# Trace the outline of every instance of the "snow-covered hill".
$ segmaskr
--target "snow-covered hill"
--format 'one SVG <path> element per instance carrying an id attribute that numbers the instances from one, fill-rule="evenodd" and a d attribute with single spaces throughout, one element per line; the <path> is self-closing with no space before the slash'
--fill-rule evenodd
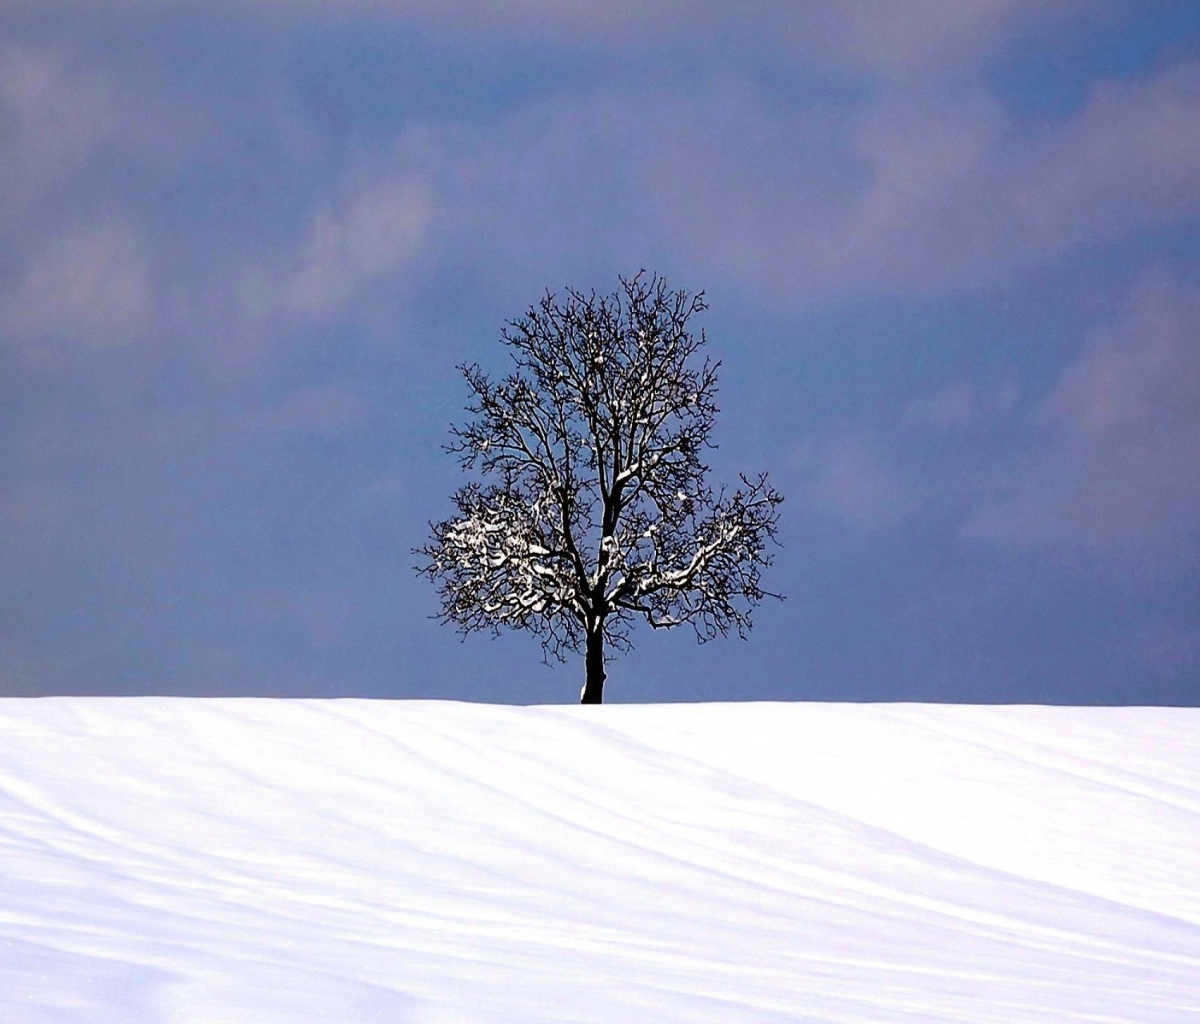
<path id="1" fill-rule="evenodd" d="M 0 701 L 0 1021 L 216 1024 L 538 1024 L 542 1022 L 1013 1022 L 1124 1021 L 1151 1024 L 1200 1021 L 1200 710 L 742 704 L 520 708 L 432 702 L 60 698 Z"/>

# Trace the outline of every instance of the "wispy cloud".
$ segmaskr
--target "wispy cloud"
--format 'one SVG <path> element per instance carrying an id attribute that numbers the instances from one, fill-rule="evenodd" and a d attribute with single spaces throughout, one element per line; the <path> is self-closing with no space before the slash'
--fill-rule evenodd
<path id="1" fill-rule="evenodd" d="M 1089 247 L 1117 244 L 1200 214 L 1200 65 L 1181 65 L 1147 81 L 1109 82 L 1095 88 L 1083 111 L 1062 123 L 1022 125 L 978 83 L 954 97 L 904 86 L 864 98 L 788 111 L 771 104 L 756 87 L 729 75 L 688 90 L 598 91 L 527 107 L 485 126 L 427 125 L 424 136 L 443 208 L 455 213 L 430 229 L 442 233 L 442 250 L 468 259 L 501 251 L 522 262 L 594 255 L 621 261 L 663 253 L 673 264 L 712 281 L 714 277 L 793 307 L 864 293 L 944 294 L 1002 284 L 1033 269 L 1056 265 Z"/>
<path id="2" fill-rule="evenodd" d="M 1120 555 L 1193 554 L 1200 534 L 1200 290 L 1158 270 L 1145 276 L 1132 292 L 1121 320 L 1092 334 L 1036 414 L 1037 444 L 1013 467 L 999 493 L 976 513 L 967 526 L 967 535 L 1009 545 L 1082 549 Z"/>
<path id="3" fill-rule="evenodd" d="M 1115 6 L 1107 0 L 963 0 L 950 4 L 937 0 L 903 0 L 897 4 L 881 0 L 852 0 L 838 3 L 806 5 L 820 9 L 830 40 L 844 58 L 891 73 L 916 71 L 925 77 L 941 64 L 955 66 L 975 59 L 1006 44 L 1018 33 L 1092 9 Z"/>
<path id="4" fill-rule="evenodd" d="M 109 82 L 102 76 L 70 70 L 63 54 L 54 49 L 11 47 L 0 51 L 0 225 L 8 224 L 67 174 L 85 162 L 119 128 L 120 112 Z"/>
<path id="5" fill-rule="evenodd" d="M 409 176 L 383 178 L 340 188 L 336 201 L 322 202 L 311 216 L 303 234 L 291 250 L 279 254 L 272 265 L 243 268 L 235 290 L 243 313 L 253 321 L 283 320 L 285 324 L 320 322 L 341 312 L 361 290 L 402 268 L 417 252 L 429 221 L 430 197 L 427 189 Z"/>
<path id="6" fill-rule="evenodd" d="M 142 239 L 129 223 L 112 217 L 93 225 L 88 225 L 52 239 L 32 259 L 15 292 L 0 299 L 0 332 L 33 341 L 50 339 L 81 343 L 98 349 L 119 346 L 141 339 L 150 327 L 155 309 L 149 255 Z"/>
<path id="7" fill-rule="evenodd" d="M 808 0 L 785 4 L 774 0 L 748 0 L 734 5 L 718 0 L 513 0 L 219 0 L 218 4 L 183 0 L 3 0 L 0 13 L 16 17 L 84 9 L 114 17 L 146 17 L 183 10 L 217 10 L 222 18 L 268 14 L 278 22 L 334 23 L 340 21 L 408 24 L 455 38 L 485 37 L 492 40 L 516 37 L 592 43 L 611 49 L 636 49 L 679 38 L 751 35 L 766 39 L 806 59 L 892 74 L 931 73 L 940 66 L 956 66 L 999 48 L 1032 25 L 1053 24 L 1082 13 L 1116 7 L 1116 0 L 924 0 Z"/>
<path id="8" fill-rule="evenodd" d="M 978 426 L 1012 411 L 1021 395 L 1017 381 L 1009 378 L 993 388 L 981 388 L 967 380 L 954 380 L 934 393 L 909 400 L 905 410 L 907 419 L 913 423 L 932 427 L 944 431 Z"/>
<path id="9" fill-rule="evenodd" d="M 813 301 L 841 294 L 883 290 L 935 293 L 996 283 L 1030 268 L 1053 264 L 1081 246 L 1108 244 L 1200 213 L 1200 67 L 1188 64 L 1146 82 L 1109 83 L 1096 88 L 1086 108 L 1073 120 L 1033 130 L 1016 125 L 996 100 L 981 91 L 953 102 L 920 93 L 893 92 L 834 123 L 821 113 L 769 114 L 749 89 L 696 105 L 693 116 L 661 118 L 668 126 L 646 178 L 673 242 L 704 267 L 792 301 Z"/>

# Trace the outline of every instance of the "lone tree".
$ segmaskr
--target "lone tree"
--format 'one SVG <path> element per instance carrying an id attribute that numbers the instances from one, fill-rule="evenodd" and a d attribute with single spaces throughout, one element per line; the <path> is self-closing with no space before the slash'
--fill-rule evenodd
<path id="1" fill-rule="evenodd" d="M 702 457 L 715 421 L 718 362 L 697 359 L 706 337 L 691 330 L 692 317 L 708 308 L 703 295 L 668 289 L 664 279 L 639 273 L 609 296 L 569 290 L 561 303 L 551 292 L 500 333 L 516 364 L 510 376 L 494 382 L 475 364 L 461 367 L 472 393 L 469 424 L 453 427 L 449 451 L 490 483 L 468 483 L 453 496 L 457 516 L 432 526 L 432 542 L 416 551 L 428 561 L 417 569 L 439 584 L 443 621 L 453 621 L 463 633 L 512 627 L 540 635 L 545 652 L 564 661 L 564 650 L 585 651 L 586 675 L 580 701 L 600 704 L 605 676 L 604 644 L 628 650 L 632 625 L 641 618 L 657 629 L 692 624 L 701 643 L 734 630 L 744 638 L 751 625 L 751 609 L 765 597 L 760 570 L 771 563 L 781 496 L 762 474 L 734 491 L 710 488 Z"/>

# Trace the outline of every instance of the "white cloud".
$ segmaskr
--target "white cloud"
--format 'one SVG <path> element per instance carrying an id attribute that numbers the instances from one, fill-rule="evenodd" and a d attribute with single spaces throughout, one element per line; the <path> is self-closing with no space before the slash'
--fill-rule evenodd
<path id="1" fill-rule="evenodd" d="M 143 241 L 128 223 L 113 217 L 52 239 L 31 261 L 16 291 L 0 301 L 0 326 L 6 333 L 27 338 L 51 337 L 101 348 L 117 346 L 139 339 L 151 325 L 154 309 L 149 260 Z"/>
<path id="2" fill-rule="evenodd" d="M 121 116 L 109 85 L 102 77 L 71 72 L 60 52 L 12 47 L 0 51 L 0 223 L 7 220 L 80 164 L 117 129 Z"/>
<path id="3" fill-rule="evenodd" d="M 992 389 L 982 389 L 967 381 L 953 381 L 933 394 L 913 399 L 906 407 L 907 418 L 915 423 L 928 425 L 942 431 L 975 426 L 1011 412 L 1019 398 L 1019 388 L 1014 380 L 1008 379 Z"/>
<path id="4" fill-rule="evenodd" d="M 1020 547 L 1063 546 L 1135 555 L 1152 551 L 1191 552 L 1200 533 L 1200 288 L 1180 285 L 1160 271 L 1146 276 L 1134 290 L 1121 321 L 1092 335 L 1037 413 L 1038 443 L 1016 467 L 993 500 L 982 507 L 966 527 L 968 535 Z"/>
<path id="5" fill-rule="evenodd" d="M 437 211 L 425 182 L 405 173 L 354 182 L 313 214 L 301 241 L 254 266 L 225 271 L 220 296 L 203 297 L 190 281 L 178 306 L 227 321 L 230 303 L 241 312 L 244 330 L 327 321 L 410 260 L 435 227 L 453 258 L 488 252 L 502 271 L 524 260 L 540 280 L 548 261 L 595 252 L 611 263 L 665 253 L 702 274 L 724 276 L 790 304 L 877 290 L 941 291 L 985 284 L 1061 258 L 1074 247 L 1114 239 L 1200 211 L 1200 67 L 1182 68 L 1147 83 L 1113 83 L 1097 90 L 1087 110 L 1073 121 L 1030 137 L 979 89 L 953 101 L 892 83 L 877 101 L 853 107 L 780 114 L 748 87 L 722 79 L 700 94 L 614 92 L 551 102 L 483 127 L 445 126 L 425 132 L 441 199 Z M 68 72 L 57 56 L 13 50 L 0 77 L 0 95 L 31 127 L 0 155 L 30 180 L 48 180 L 98 146 L 122 116 L 105 81 Z M 874 52 L 891 39 L 899 61 L 915 40 L 979 39 L 1028 21 L 1061 16 L 1079 7 L 1073 0 L 1043 6 L 1020 0 L 970 0 L 955 6 L 916 0 L 890 5 L 864 1 L 848 5 L 808 4 L 798 16 L 832 47 Z M 559 19 L 641 19 L 661 16 L 654 4 L 580 5 L 535 2 L 501 5 L 515 17 Z M 433 5 L 379 3 L 371 9 L 432 17 Z M 482 7 L 451 3 L 442 14 L 481 14 Z M 327 6 L 316 2 L 295 7 L 311 13 Z"/>
<path id="6" fill-rule="evenodd" d="M 650 123 L 643 136 L 654 140 L 643 160 L 642 181 L 671 244 L 697 265 L 792 303 L 878 290 L 937 292 L 987 285 L 1034 267 L 1053 264 L 1081 246 L 1119 241 L 1146 230 L 1200 216 L 1200 66 L 1191 63 L 1146 82 L 1109 82 L 1095 90 L 1086 108 L 1072 120 L 1035 131 L 1016 125 L 998 102 L 979 90 L 952 101 L 918 92 L 892 91 L 856 111 L 773 114 L 750 89 L 725 89 L 691 104 L 669 99 L 639 116 Z"/>
<path id="7" fill-rule="evenodd" d="M 829 5 L 845 55 L 867 66 L 895 71 L 905 69 L 928 75 L 935 61 L 952 63 L 999 47 L 1027 26 L 1053 22 L 1084 10 L 1113 6 L 1108 0 L 957 0 L 951 3 L 939 0 L 843 0 Z"/>
<path id="8" fill-rule="evenodd" d="M 709 280 L 725 278 L 790 306 L 879 291 L 936 294 L 993 285 L 1037 267 L 1053 265 L 1088 245 L 1113 243 L 1200 214 L 1200 65 L 1186 65 L 1144 82 L 1112 82 L 1096 89 L 1083 111 L 1063 124 L 1024 127 L 980 87 L 953 98 L 894 88 L 859 104 L 782 112 L 748 84 L 722 77 L 702 90 L 603 91 L 530 105 L 485 126 L 429 126 L 422 132 L 423 161 L 438 186 L 438 243 L 452 258 L 487 259 L 496 274 L 526 272 L 544 283 L 546 266 L 640 263 L 664 253 L 668 263 Z M 295 289 L 273 281 L 261 290 L 273 303 Z M 325 255 L 312 257 L 316 277 L 340 262 Z M 335 253 L 337 245 L 313 243 L 311 252 Z M 332 274 L 328 292 L 339 294 L 340 272 Z M 318 306 L 327 288 L 312 288 Z"/>
<path id="9" fill-rule="evenodd" d="M 228 258 L 217 252 L 193 280 L 179 281 L 171 291 L 166 316 L 181 341 L 192 347 L 221 386 L 235 385 L 271 372 L 274 360 L 283 348 L 301 344 L 307 332 L 340 321 L 362 325 L 393 324 L 397 296 L 403 294 L 403 281 L 422 251 L 434 210 L 434 193 L 402 156 L 376 165 L 369 174 L 353 174 L 332 183 L 309 204 L 309 212 L 295 230 L 275 237 L 252 258 Z"/>
<path id="10" fill-rule="evenodd" d="M 607 41 L 628 30 L 656 34 L 678 31 L 682 19 L 688 18 L 707 26 L 722 19 L 721 6 L 708 0 L 539 0 L 0 0 L 0 14 L 13 17 L 45 15 L 47 10 L 67 14 L 81 9 L 114 17 L 148 15 L 191 8 L 226 19 L 244 15 L 268 14 L 277 22 L 283 19 L 313 23 L 347 21 L 413 23 L 435 32 L 458 37 L 532 35 L 539 38 L 596 39 Z"/>
<path id="11" fill-rule="evenodd" d="M 1028 26 L 1054 23 L 1075 14 L 1114 6 L 1114 0 L 875 0 L 801 0 L 785 4 L 775 0 L 746 0 L 732 5 L 722 0 L 399 0 L 75 0 L 0 0 L 0 12 L 14 15 L 83 9 L 115 16 L 191 8 L 218 12 L 221 17 L 268 12 L 276 19 L 332 22 L 345 20 L 412 23 L 451 37 L 513 37 L 593 41 L 606 46 L 641 46 L 671 37 L 749 34 L 784 44 L 810 59 L 888 73 L 914 71 L 925 76 L 944 64 L 952 65 L 996 50 Z"/>
<path id="12" fill-rule="evenodd" d="M 1153 226 L 1200 213 L 1200 63 L 1182 65 L 1150 81 L 1129 83 L 1108 82 L 1097 86 L 1084 113 L 1058 133 L 1048 133 L 1025 151 L 1013 174 L 1007 179 L 1003 212 L 1033 247 L 1057 250 L 1082 240 L 1118 238 L 1137 226 Z"/>
<path id="13" fill-rule="evenodd" d="M 236 290 L 243 313 L 254 322 L 282 318 L 287 322 L 321 322 L 341 312 L 361 290 L 401 269 L 417 252 L 430 219 L 431 199 L 428 189 L 410 176 L 382 177 L 355 188 L 345 189 L 339 202 L 320 206 L 311 217 L 302 239 L 293 251 L 279 257 L 273 264 L 248 268 L 242 273 Z"/>

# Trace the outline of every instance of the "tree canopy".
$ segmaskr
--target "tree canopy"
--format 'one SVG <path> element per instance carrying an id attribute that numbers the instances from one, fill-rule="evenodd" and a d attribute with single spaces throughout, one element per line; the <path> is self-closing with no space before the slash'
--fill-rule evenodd
<path id="1" fill-rule="evenodd" d="M 567 650 L 586 652 L 585 704 L 602 700 L 605 644 L 626 650 L 633 625 L 641 619 L 658 629 L 690 624 L 701 641 L 751 628 L 751 611 L 766 595 L 760 573 L 771 564 L 781 496 L 761 473 L 733 489 L 710 487 L 704 456 L 716 420 L 717 363 L 700 354 L 707 339 L 690 324 L 707 306 L 703 294 L 669 289 L 663 278 L 640 273 L 606 296 L 569 289 L 562 300 L 551 293 L 500 332 L 515 364 L 509 376 L 494 381 L 476 364 L 461 367 L 471 392 L 470 421 L 452 428 L 451 452 L 478 477 L 453 495 L 456 516 L 433 525 L 420 570 L 438 583 L 443 617 L 464 631 L 522 629 L 540 636 L 545 652 L 561 659 Z"/>

